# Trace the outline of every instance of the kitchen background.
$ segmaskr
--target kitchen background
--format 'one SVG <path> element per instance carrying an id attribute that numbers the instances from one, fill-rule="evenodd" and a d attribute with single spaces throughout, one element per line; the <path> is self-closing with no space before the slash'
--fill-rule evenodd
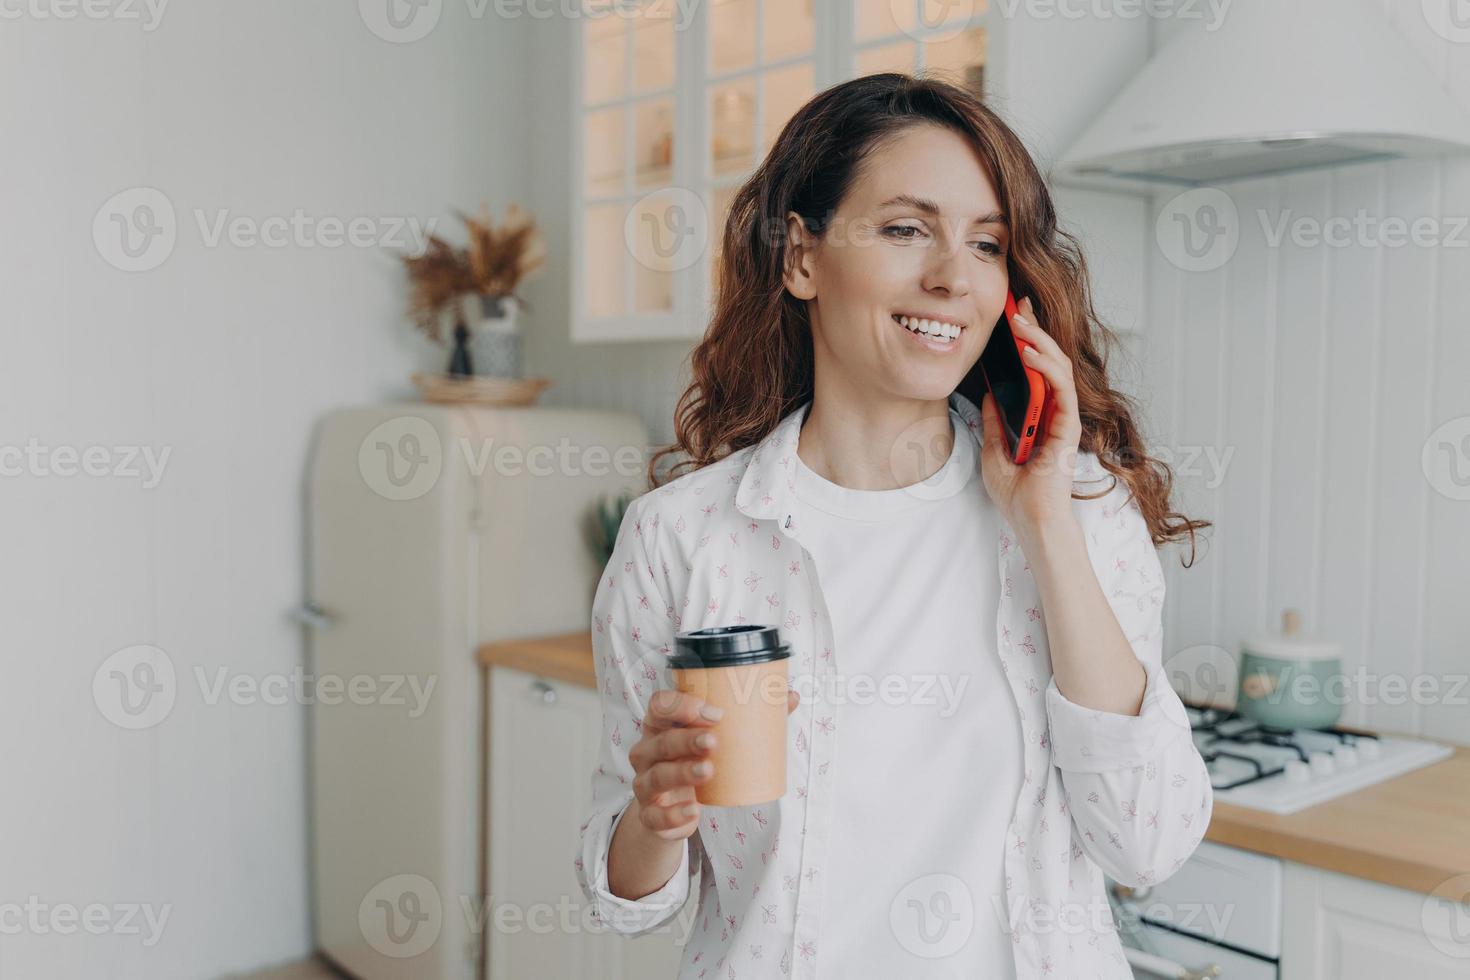
<path id="1" fill-rule="evenodd" d="M 1254 1 L 1166 4 L 1152 17 L 1126 2 L 952 4 L 942 29 L 925 28 L 900 0 L 708 3 L 713 43 L 707 103 L 621 93 L 621 20 L 595 26 L 560 3 L 186 3 L 0 4 L 0 198 L 9 233 L 1 240 L 0 448 L 43 447 L 43 466 L 6 454 L 1 575 L 8 676 L 0 695 L 10 781 L 0 827 L 0 903 L 169 909 L 157 943 L 124 929 L 0 928 L 0 977 L 222 977 L 302 959 L 314 950 L 309 706 L 300 698 L 203 697 L 193 679 L 287 679 L 306 661 L 310 634 L 289 614 L 307 596 L 307 463 L 322 420 L 337 407 L 416 397 L 409 372 L 442 369 L 446 353 L 407 326 L 405 280 L 395 255 L 427 220 L 452 238 L 455 207 L 524 205 L 546 236 L 547 269 L 522 289 L 526 372 L 551 379 L 540 406 L 630 413 L 655 443 L 667 442 L 705 283 L 666 272 L 623 242 L 622 207 L 671 182 L 671 133 L 700 132 L 711 153 L 712 179 L 686 183 L 718 209 L 793 108 L 818 88 L 853 72 L 925 66 L 985 90 L 1048 171 L 1154 54 L 1196 32 L 1223 34 Z M 1057 182 L 1064 220 L 1086 243 L 1104 318 L 1122 332 L 1123 380 L 1144 400 L 1154 442 L 1178 464 L 1184 507 L 1218 523 L 1194 569 L 1172 568 L 1164 647 L 1182 693 L 1231 704 L 1240 644 L 1298 609 L 1309 633 L 1340 644 L 1343 669 L 1367 678 L 1341 723 L 1470 746 L 1470 605 L 1463 601 L 1470 563 L 1470 157 L 1429 155 L 1229 182 L 1240 242 L 1228 257 L 1183 253 L 1168 231 L 1177 214 L 1216 215 L 1171 187 L 1144 196 Z M 1456 0 L 1337 0 L 1381 18 L 1460 107 L 1470 107 L 1470 12 Z M 181 682 L 165 722 L 131 730 L 107 715 L 93 684 L 108 657 L 142 644 L 166 651 Z M 636 90 L 685 87 L 692 62 L 666 25 L 631 29 Z M 318 228 L 277 245 L 217 232 L 235 218 L 252 228 L 298 213 L 371 227 L 367 245 L 331 246 Z M 1356 215 L 1377 221 L 1339 245 L 1269 236 L 1278 223 Z M 1387 219 L 1431 221 L 1428 243 L 1385 244 Z M 107 447 L 99 470 L 63 476 L 63 451 Z M 1342 65 L 1373 77 L 1375 51 L 1360 50 Z M 1463 924 L 1445 961 L 1470 968 Z M 143 252 L 116 246 L 118 230 L 143 236 Z M 634 172 L 607 163 L 626 148 Z M 1315 36 L 1292 37 L 1306 60 Z"/>

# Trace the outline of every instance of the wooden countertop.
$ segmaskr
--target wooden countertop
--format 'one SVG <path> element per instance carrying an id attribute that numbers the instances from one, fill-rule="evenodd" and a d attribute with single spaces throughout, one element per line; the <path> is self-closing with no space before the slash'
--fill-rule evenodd
<path id="1" fill-rule="evenodd" d="M 1470 872 L 1470 748 L 1458 747 L 1451 758 L 1291 815 L 1277 815 L 1216 802 L 1206 840 L 1427 894 L 1449 878 Z M 590 631 L 499 642 L 482 646 L 477 655 L 482 666 L 503 666 L 596 690 Z"/>
<path id="2" fill-rule="evenodd" d="M 481 667 L 501 666 L 560 680 L 596 691 L 597 686 L 590 630 L 551 636 L 503 641 L 482 645 L 477 652 Z"/>
<path id="3" fill-rule="evenodd" d="M 1450 877 L 1470 873 L 1470 749 L 1458 746 L 1453 755 L 1439 762 L 1289 815 L 1278 815 L 1216 802 L 1206 837 L 1212 841 L 1427 894 Z"/>

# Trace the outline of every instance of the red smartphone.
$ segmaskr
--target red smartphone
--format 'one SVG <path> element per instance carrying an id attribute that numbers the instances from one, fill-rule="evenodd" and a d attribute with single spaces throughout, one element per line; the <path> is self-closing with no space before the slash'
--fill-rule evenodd
<path id="1" fill-rule="evenodd" d="M 1010 318 L 1018 315 L 1014 296 L 1008 291 L 1003 315 L 998 319 L 980 359 L 980 364 L 984 380 L 997 405 L 1009 456 L 1017 465 L 1026 463 L 1034 446 L 1040 442 L 1050 418 L 1052 404 L 1049 387 L 1040 372 L 1024 363 L 1020 352 L 1031 346 L 1014 335 L 1010 326 Z"/>

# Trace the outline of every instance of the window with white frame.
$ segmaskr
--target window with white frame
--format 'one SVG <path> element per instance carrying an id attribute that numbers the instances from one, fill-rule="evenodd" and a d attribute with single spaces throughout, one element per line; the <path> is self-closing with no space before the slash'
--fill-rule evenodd
<path id="1" fill-rule="evenodd" d="M 707 322 L 725 216 L 736 189 L 751 173 L 796 109 L 823 87 L 856 75 L 888 70 L 936 72 L 981 93 L 985 55 L 984 0 L 710 0 L 695 4 L 676 0 L 585 0 L 580 29 L 573 132 L 573 341 L 690 339 L 701 335 Z"/>

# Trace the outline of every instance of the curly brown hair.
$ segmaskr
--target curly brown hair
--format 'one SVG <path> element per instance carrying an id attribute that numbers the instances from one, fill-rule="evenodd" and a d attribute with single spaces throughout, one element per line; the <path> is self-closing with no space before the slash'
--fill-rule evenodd
<path id="1" fill-rule="evenodd" d="M 724 231 L 713 316 L 704 336 L 691 353 L 692 381 L 676 404 L 674 444 L 658 450 L 648 462 L 648 478 L 653 487 L 759 442 L 789 413 L 814 396 L 814 352 L 806 304 L 786 291 L 783 279 L 787 248 L 784 215 L 793 210 L 811 233 L 821 236 L 869 155 L 913 126 L 933 123 L 956 132 L 975 147 L 1007 217 L 1010 239 L 1006 268 L 1014 295 L 1031 295 L 1042 325 L 1072 361 L 1082 426 L 1080 449 L 1095 453 L 1105 470 L 1125 482 L 1138 504 L 1155 545 L 1188 539 L 1190 565 L 1195 557 L 1196 535 L 1210 523 L 1186 517 L 1171 506 L 1172 470 L 1145 450 L 1130 399 L 1110 386 L 1105 365 L 1117 338 L 1100 321 L 1093 306 L 1086 263 L 1076 238 L 1058 227 L 1050 192 L 1022 142 L 999 117 L 971 92 L 937 78 L 882 72 L 838 84 L 816 95 L 789 119 L 766 158 L 734 195 Z M 986 392 L 978 363 L 955 390 L 978 406 Z M 686 456 L 659 480 L 658 460 L 675 451 Z"/>

